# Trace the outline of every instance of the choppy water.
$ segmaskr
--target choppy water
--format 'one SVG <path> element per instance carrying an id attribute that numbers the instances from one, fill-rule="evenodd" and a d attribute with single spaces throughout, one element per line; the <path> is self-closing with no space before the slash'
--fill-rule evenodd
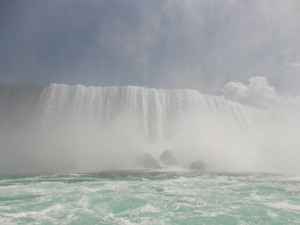
<path id="1" fill-rule="evenodd" d="M 33 176 L 0 176 L 0 224 L 158 224 L 232 224 L 300 224 L 300 176 L 256 174 L 242 174 L 187 172 L 188 171 L 172 172 L 140 171 L 124 171 L 122 172 L 109 172 L 85 174 L 76 174 Z"/>

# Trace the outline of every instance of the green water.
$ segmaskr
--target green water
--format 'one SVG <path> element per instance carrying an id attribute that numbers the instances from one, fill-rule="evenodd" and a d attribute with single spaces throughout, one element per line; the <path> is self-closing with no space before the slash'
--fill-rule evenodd
<path id="1" fill-rule="evenodd" d="M 300 224 L 300 176 L 260 174 L 239 174 L 179 171 L 175 172 L 139 171 L 124 171 L 122 172 L 110 172 L 83 174 L 75 174 L 32 176 L 0 176 L 0 224 L 148 224 L 153 225 L 166 224 L 213 224 L 217 225 L 222 224 L 253 224 L 257 225 L 270 224 Z"/>

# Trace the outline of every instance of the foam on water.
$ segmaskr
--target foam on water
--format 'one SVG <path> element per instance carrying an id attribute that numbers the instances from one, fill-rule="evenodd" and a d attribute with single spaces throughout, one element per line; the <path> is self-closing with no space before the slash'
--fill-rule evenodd
<path id="1" fill-rule="evenodd" d="M 300 224 L 300 198 L 299 191 L 289 190 L 295 185 L 299 187 L 299 176 L 256 174 L 240 174 L 191 172 L 185 171 L 172 172 L 144 171 L 124 171 L 120 172 L 106 172 L 90 174 L 75 174 L 40 176 L 19 176 L 1 177 L 0 201 L 0 223 L 17 224 L 146 224 L 283 224 Z M 13 199 L 8 197 L 14 195 Z"/>
<path id="2" fill-rule="evenodd" d="M 285 202 L 278 202 L 272 203 L 268 203 L 267 206 L 275 208 L 283 209 L 284 210 L 299 210 L 300 212 L 300 205 L 296 205 L 290 204 L 284 201 Z"/>

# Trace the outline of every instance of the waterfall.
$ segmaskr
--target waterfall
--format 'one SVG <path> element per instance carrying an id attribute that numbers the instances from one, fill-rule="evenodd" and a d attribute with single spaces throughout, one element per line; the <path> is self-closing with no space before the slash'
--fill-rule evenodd
<path id="1" fill-rule="evenodd" d="M 136 168 L 136 157 L 144 153 L 148 153 L 156 157 L 165 149 L 169 149 L 178 157 L 183 167 L 195 160 L 203 160 L 211 170 L 283 171 L 300 171 L 299 165 L 299 116 L 296 112 L 278 111 L 257 108 L 230 101 L 221 96 L 214 96 L 203 94 L 196 90 L 186 89 L 160 89 L 132 86 L 90 87 L 79 85 L 52 84 L 46 87 L 38 87 L 33 91 L 32 86 L 25 84 L 0 88 L 0 141 L 2 147 L 0 161 L 0 171 L 22 171 L 33 172 L 42 170 L 47 171 L 97 171 L 102 170 Z"/>
<path id="2" fill-rule="evenodd" d="M 120 114 L 126 112 L 131 114 L 139 123 L 142 127 L 145 134 L 151 139 L 162 141 L 166 139 L 175 119 L 188 113 L 193 113 L 199 115 L 208 115 L 214 118 L 220 118 L 239 127 L 251 127 L 272 120 L 277 120 L 283 117 L 287 117 L 288 114 L 270 111 L 254 108 L 226 100 L 221 97 L 202 94 L 198 90 L 184 89 L 173 89 L 167 90 L 134 86 L 128 86 L 118 87 L 114 86 L 108 87 L 89 87 L 81 85 L 70 86 L 63 84 L 52 84 L 45 88 L 40 97 L 38 105 L 40 112 L 43 124 L 59 124 L 71 119 L 76 121 L 80 121 L 101 127 L 117 118 Z"/>

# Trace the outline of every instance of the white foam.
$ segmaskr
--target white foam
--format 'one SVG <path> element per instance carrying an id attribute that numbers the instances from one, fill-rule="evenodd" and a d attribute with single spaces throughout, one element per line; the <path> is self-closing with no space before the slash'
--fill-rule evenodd
<path id="1" fill-rule="evenodd" d="M 145 206 L 140 208 L 139 211 L 142 212 L 146 212 L 155 213 L 160 211 L 153 206 L 148 204 L 146 205 Z"/>
<path id="2" fill-rule="evenodd" d="M 279 216 L 275 213 L 271 211 L 267 211 L 267 215 L 271 218 L 275 218 Z"/>
<path id="3" fill-rule="evenodd" d="M 276 208 L 286 210 L 300 210 L 300 205 L 296 205 L 288 203 L 284 201 L 285 202 L 282 202 L 268 203 L 265 205 L 269 207 Z"/>
<path id="4" fill-rule="evenodd" d="M 113 222 L 113 224 L 128 225 L 135 225 L 135 223 L 130 222 L 130 221 L 123 218 L 115 217 L 113 213 L 110 213 L 109 215 L 105 217 L 105 219 Z"/>

